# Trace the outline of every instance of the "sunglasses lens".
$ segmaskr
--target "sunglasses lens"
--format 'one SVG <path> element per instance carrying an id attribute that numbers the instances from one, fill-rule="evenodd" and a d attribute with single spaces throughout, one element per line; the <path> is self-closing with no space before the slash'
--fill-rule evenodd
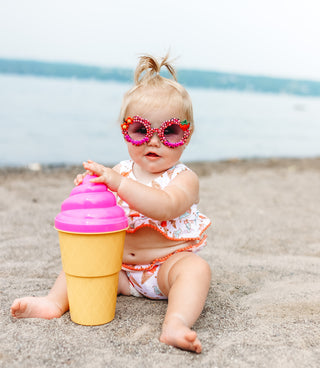
<path id="1" fill-rule="evenodd" d="M 166 141 L 173 144 L 176 143 L 180 142 L 183 140 L 184 132 L 182 128 L 177 124 L 171 124 L 166 127 L 163 132 L 164 133 L 164 137 Z"/>
<path id="2" fill-rule="evenodd" d="M 147 129 L 143 123 L 139 122 L 134 122 L 128 126 L 128 134 L 132 140 L 133 139 L 135 141 L 140 141 L 144 139 L 146 137 L 147 133 Z"/>

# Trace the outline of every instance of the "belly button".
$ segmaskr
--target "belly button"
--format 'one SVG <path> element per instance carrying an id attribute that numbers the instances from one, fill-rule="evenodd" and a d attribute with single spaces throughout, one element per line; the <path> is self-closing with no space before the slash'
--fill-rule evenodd
<path id="1" fill-rule="evenodd" d="M 135 257 L 135 253 L 130 253 L 130 256 Z"/>

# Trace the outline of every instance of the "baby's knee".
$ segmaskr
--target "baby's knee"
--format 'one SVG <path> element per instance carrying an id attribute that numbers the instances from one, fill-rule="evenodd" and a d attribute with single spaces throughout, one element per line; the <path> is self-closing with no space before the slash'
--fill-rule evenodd
<path id="1" fill-rule="evenodd" d="M 209 264 L 201 257 L 194 253 L 186 253 L 184 257 L 183 257 L 175 263 L 170 271 L 177 277 L 179 276 L 190 277 L 195 278 L 201 280 L 211 280 L 211 270 Z"/>
<path id="2" fill-rule="evenodd" d="M 204 278 L 211 279 L 211 270 L 210 266 L 206 260 L 197 255 L 193 255 L 195 256 L 192 263 L 192 268 L 195 275 L 195 277 L 199 277 L 202 279 Z"/>
<path id="3" fill-rule="evenodd" d="M 184 267 L 195 271 L 207 272 L 211 273 L 210 267 L 207 261 L 205 260 L 197 254 L 193 253 L 187 253 L 185 257 L 181 260 L 184 265 Z"/>

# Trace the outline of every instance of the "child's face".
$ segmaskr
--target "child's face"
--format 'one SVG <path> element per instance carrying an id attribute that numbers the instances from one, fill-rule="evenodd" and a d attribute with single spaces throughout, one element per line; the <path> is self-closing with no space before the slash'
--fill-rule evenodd
<path id="1" fill-rule="evenodd" d="M 157 134 L 155 133 L 150 140 L 150 141 L 139 146 L 134 145 L 128 142 L 127 141 L 128 151 L 131 158 L 139 167 L 142 171 L 154 174 L 162 173 L 174 165 L 178 162 L 187 144 L 173 148 L 168 147 L 161 142 Z M 163 122 L 174 118 L 179 118 L 182 122 L 185 118 L 177 109 L 171 106 L 164 106 L 153 109 L 145 109 L 143 105 L 135 104 L 134 108 L 129 107 L 127 113 L 127 117 L 139 116 L 150 121 L 152 128 L 159 128 Z"/>

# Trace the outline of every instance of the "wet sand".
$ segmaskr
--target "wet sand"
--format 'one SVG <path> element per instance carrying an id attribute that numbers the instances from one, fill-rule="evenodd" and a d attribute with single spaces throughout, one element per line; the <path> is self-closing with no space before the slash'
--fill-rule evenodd
<path id="1" fill-rule="evenodd" d="M 190 164 L 200 176 L 201 194 L 200 210 L 212 219 L 213 225 L 208 231 L 209 243 L 201 254 L 212 267 L 212 279 L 210 291 L 203 313 L 194 327 L 203 345 L 203 353 L 198 355 L 164 345 L 158 339 L 167 301 L 155 301 L 139 298 L 119 296 L 117 303 L 116 318 L 110 323 L 102 326 L 88 327 L 73 324 L 68 312 L 61 319 L 49 320 L 29 319 L 15 320 L 9 314 L 10 305 L 15 298 L 27 295 L 42 295 L 48 292 L 61 268 L 60 254 L 57 234 L 53 227 L 54 218 L 59 211 L 61 203 L 71 191 L 75 174 L 82 170 L 76 167 L 46 167 L 39 171 L 24 169 L 0 169 L 0 219 L 1 235 L 0 250 L 1 264 L 0 367 L 77 367 L 247 367 L 318 367 L 320 359 L 320 158 L 299 160 L 256 160 Z"/>

